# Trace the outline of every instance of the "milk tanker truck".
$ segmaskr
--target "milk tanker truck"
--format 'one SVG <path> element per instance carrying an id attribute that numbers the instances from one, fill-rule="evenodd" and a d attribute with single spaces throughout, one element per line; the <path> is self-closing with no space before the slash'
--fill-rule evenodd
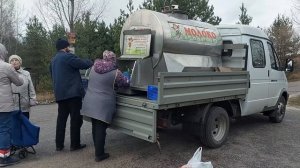
<path id="1" fill-rule="evenodd" d="M 261 113 L 269 117 L 272 122 L 279 123 L 283 120 L 288 99 L 288 85 L 284 70 L 288 71 L 292 69 L 291 61 L 287 67 L 280 66 L 276 53 L 271 42 L 262 30 L 248 26 L 240 25 L 215 26 L 195 20 L 189 20 L 183 12 L 174 9 L 163 13 L 147 10 L 140 10 L 130 15 L 123 26 L 120 38 L 121 55 L 117 63 L 120 69 L 130 74 L 130 88 L 118 90 L 117 99 L 117 112 L 111 127 L 127 134 L 153 143 L 158 142 L 158 128 L 167 128 L 181 123 L 184 130 L 198 137 L 202 145 L 214 148 L 220 147 L 225 141 L 228 135 L 230 124 L 230 118 L 237 118 L 256 113 Z"/>

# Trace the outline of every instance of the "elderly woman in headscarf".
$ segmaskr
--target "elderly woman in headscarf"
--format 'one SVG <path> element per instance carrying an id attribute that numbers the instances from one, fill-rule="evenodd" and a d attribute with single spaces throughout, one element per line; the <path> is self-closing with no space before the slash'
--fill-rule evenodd
<path id="1" fill-rule="evenodd" d="M 7 166 L 13 164 L 17 162 L 18 161 L 10 157 L 11 137 L 11 129 L 12 112 L 14 109 L 13 94 L 12 90 L 11 83 L 13 83 L 18 86 L 19 86 L 23 84 L 23 80 L 19 77 L 13 66 L 5 62 L 6 54 L 7 56 L 7 51 L 5 47 L 0 42 L 0 98 L 0 167 Z"/>
<path id="2" fill-rule="evenodd" d="M 98 162 L 108 158 L 109 154 L 104 151 L 106 132 L 107 127 L 111 124 L 114 115 L 116 111 L 116 98 L 115 87 L 125 87 L 129 86 L 129 81 L 116 66 L 116 56 L 113 52 L 109 51 L 103 51 L 103 59 L 97 59 L 94 64 L 90 72 L 89 77 L 89 81 L 87 91 L 83 101 L 83 104 L 81 112 L 82 115 L 91 118 L 92 124 L 92 134 L 94 143 L 95 151 L 95 161 Z"/>
<path id="3" fill-rule="evenodd" d="M 16 55 L 11 55 L 9 58 L 9 63 L 12 64 L 15 69 L 23 80 L 24 81 L 23 85 L 19 86 L 17 86 L 14 84 L 12 84 L 12 89 L 14 93 L 20 93 L 20 100 L 21 110 L 25 116 L 29 119 L 29 117 L 30 107 L 36 105 L 37 103 L 36 98 L 36 94 L 31 78 L 30 73 L 22 68 L 21 66 L 22 64 L 22 60 L 20 56 Z M 19 100 L 17 96 L 14 96 L 15 108 L 15 109 L 19 109 Z"/>

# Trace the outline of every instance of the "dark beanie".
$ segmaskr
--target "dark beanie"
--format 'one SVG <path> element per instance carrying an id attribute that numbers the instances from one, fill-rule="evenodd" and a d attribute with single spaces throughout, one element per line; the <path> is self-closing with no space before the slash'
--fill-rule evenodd
<path id="1" fill-rule="evenodd" d="M 69 42 L 63 39 L 58 39 L 56 43 L 56 49 L 59 50 L 66 48 L 71 44 L 67 43 Z"/>

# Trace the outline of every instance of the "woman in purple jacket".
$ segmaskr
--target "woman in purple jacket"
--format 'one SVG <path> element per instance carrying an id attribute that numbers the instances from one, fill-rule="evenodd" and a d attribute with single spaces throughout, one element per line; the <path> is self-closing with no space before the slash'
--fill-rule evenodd
<path id="1" fill-rule="evenodd" d="M 94 65 L 91 70 L 89 77 L 89 81 L 87 91 L 85 96 L 83 102 L 81 113 L 83 115 L 91 118 L 92 122 L 92 132 L 95 149 L 95 161 L 98 162 L 103 160 L 109 157 L 109 154 L 104 152 L 105 140 L 106 134 L 106 130 L 109 124 L 111 124 L 114 115 L 116 111 L 116 98 L 115 87 L 124 87 L 129 86 L 129 80 L 117 69 L 116 62 L 116 56 L 113 52 L 109 51 L 104 51 L 103 55 L 103 59 L 99 59 L 95 61 Z"/>

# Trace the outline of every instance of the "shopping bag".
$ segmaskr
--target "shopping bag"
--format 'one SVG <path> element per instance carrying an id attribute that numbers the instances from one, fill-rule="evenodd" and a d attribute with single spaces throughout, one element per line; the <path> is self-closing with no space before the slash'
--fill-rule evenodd
<path id="1" fill-rule="evenodd" d="M 23 115 L 21 111 L 16 111 L 12 112 L 12 131 L 11 135 L 12 139 L 11 143 L 16 146 L 27 147 L 38 144 L 39 140 L 39 135 L 40 129 L 39 127 L 34 125 Z"/>
<path id="2" fill-rule="evenodd" d="M 202 147 L 199 147 L 194 154 L 192 158 L 188 161 L 187 165 L 183 166 L 185 168 L 213 168 L 213 164 L 212 166 L 211 162 L 203 162 L 201 161 L 202 153 Z"/>

